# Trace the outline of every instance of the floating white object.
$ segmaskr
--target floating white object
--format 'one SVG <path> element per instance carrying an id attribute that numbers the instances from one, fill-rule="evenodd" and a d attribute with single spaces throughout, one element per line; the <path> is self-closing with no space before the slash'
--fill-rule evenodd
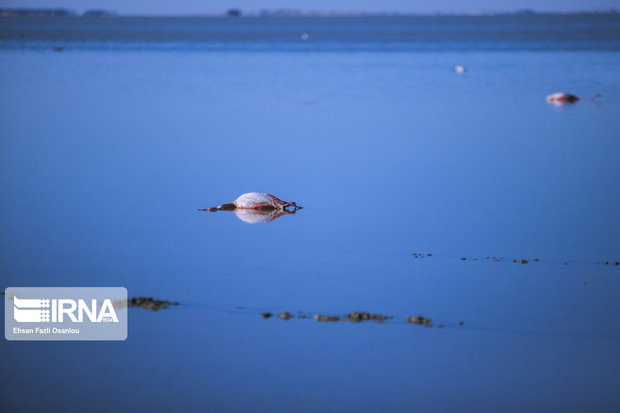
<path id="1" fill-rule="evenodd" d="M 454 67 L 454 71 L 458 73 L 462 73 L 467 71 L 467 68 L 463 66 L 458 65 Z"/>
<path id="2" fill-rule="evenodd" d="M 307 33 L 302 33 L 304 34 L 300 34 L 302 35 L 300 36 L 303 41 L 304 39 L 304 41 L 309 39 L 309 34 Z"/>

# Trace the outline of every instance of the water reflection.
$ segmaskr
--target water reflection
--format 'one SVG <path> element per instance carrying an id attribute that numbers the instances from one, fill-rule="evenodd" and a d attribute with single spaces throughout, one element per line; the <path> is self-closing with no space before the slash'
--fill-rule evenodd
<path id="1" fill-rule="evenodd" d="M 294 215 L 298 209 L 290 210 L 283 209 L 263 210 L 241 209 L 236 209 L 232 211 L 240 220 L 250 224 L 255 224 L 273 221 L 274 220 L 284 215 Z"/>
<path id="2" fill-rule="evenodd" d="M 273 209 L 248 209 L 236 208 L 237 209 L 214 208 L 202 209 L 198 211 L 207 211 L 211 212 L 224 211 L 233 212 L 241 221 L 251 224 L 255 224 L 273 221 L 274 220 L 284 215 L 294 215 L 302 207 L 295 207 L 294 209 L 288 210 L 283 208 Z"/>

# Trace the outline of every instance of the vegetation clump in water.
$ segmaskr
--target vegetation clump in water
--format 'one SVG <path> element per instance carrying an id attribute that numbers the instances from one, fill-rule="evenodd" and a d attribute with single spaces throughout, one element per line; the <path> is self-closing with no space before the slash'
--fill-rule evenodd
<path id="1" fill-rule="evenodd" d="M 171 305 L 176 306 L 180 303 L 166 300 L 157 300 L 150 297 L 133 297 L 128 300 L 128 307 L 141 308 L 146 309 L 152 311 L 158 311 L 163 309 L 167 309 Z"/>
<path id="2" fill-rule="evenodd" d="M 428 327 L 432 326 L 431 321 L 431 320 L 422 316 L 417 315 L 415 316 L 411 316 L 404 318 L 407 323 L 418 325 L 423 325 Z"/>
<path id="3" fill-rule="evenodd" d="M 379 323 L 383 323 L 395 317 L 381 314 L 373 314 L 368 312 L 358 311 L 347 313 L 340 316 L 328 314 L 315 314 L 311 316 L 305 314 L 300 311 L 296 316 L 287 311 L 281 313 L 275 314 L 275 316 L 283 320 L 288 320 L 292 318 L 305 319 L 311 318 L 318 322 L 337 322 L 348 321 L 354 323 L 358 323 L 366 321 L 373 321 Z M 444 324 L 433 325 L 430 319 L 419 315 L 409 316 L 404 319 L 406 323 L 428 327 L 444 328 Z M 268 312 L 259 313 L 263 319 L 273 318 L 274 314 Z M 462 326 L 464 322 L 460 321 L 457 325 Z"/>
<path id="4" fill-rule="evenodd" d="M 288 320 L 293 317 L 289 312 L 282 312 L 284 313 L 277 314 L 277 317 L 284 320 Z"/>
<path id="5" fill-rule="evenodd" d="M 326 315 L 315 314 L 313 317 L 314 320 L 320 322 L 336 322 L 341 320 L 342 319 L 338 316 Z"/>
<path id="6" fill-rule="evenodd" d="M 366 312 L 351 312 L 342 316 L 350 322 L 357 322 L 368 321 L 372 320 L 375 321 L 382 322 L 393 317 L 380 314 L 373 314 Z"/>

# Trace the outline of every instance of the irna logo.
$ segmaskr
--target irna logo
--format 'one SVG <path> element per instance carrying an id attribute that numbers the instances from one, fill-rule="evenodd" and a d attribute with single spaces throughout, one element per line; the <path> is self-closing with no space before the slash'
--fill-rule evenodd
<path id="1" fill-rule="evenodd" d="M 5 317 L 5 339 L 13 340 L 125 340 L 127 336 L 128 317 L 127 300 L 127 290 L 123 287 L 7 287 L 5 291 L 4 299 Z"/>
<path id="2" fill-rule="evenodd" d="M 95 323 L 110 322 L 116 323 L 120 322 L 110 299 L 103 299 L 100 305 L 97 299 L 86 300 L 82 299 L 21 299 L 14 295 L 14 311 L 13 316 L 16 322 L 43 322 L 62 323 L 68 321 L 75 323 L 81 323 L 88 321 Z"/>

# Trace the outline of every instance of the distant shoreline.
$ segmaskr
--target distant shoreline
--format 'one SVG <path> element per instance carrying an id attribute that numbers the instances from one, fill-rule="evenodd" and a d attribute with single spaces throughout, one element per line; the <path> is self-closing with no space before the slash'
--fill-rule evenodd
<path id="1" fill-rule="evenodd" d="M 509 12 L 479 12 L 457 13 L 407 13 L 385 12 L 326 12 L 316 11 L 310 12 L 294 10 L 265 10 L 258 12 L 251 12 L 245 13 L 240 10 L 233 9 L 222 13 L 164 14 L 122 14 L 106 10 L 88 10 L 82 13 L 67 9 L 35 9 L 13 8 L 0 8 L 0 17 L 51 17 L 68 18 L 116 18 L 121 17 L 144 18 L 230 18 L 285 17 L 322 17 L 326 18 L 333 17 L 477 17 L 500 16 L 537 16 L 560 15 L 615 15 L 620 14 L 619 10 L 612 9 L 604 10 L 576 11 L 565 12 L 549 11 L 540 12 L 529 10 L 520 10 Z"/>

